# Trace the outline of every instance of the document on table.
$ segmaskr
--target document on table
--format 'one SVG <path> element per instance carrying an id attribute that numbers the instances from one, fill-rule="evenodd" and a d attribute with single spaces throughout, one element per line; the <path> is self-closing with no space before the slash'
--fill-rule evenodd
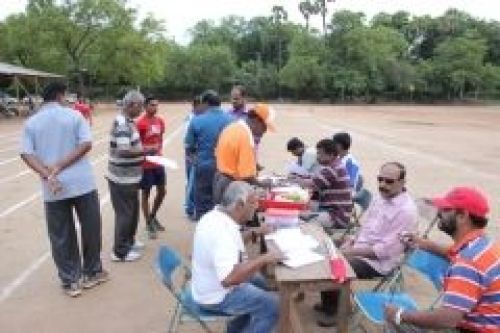
<path id="1" fill-rule="evenodd" d="M 170 169 L 178 169 L 178 164 L 173 160 L 160 156 L 146 156 L 146 160 L 155 164 L 161 165 Z"/>
<path id="2" fill-rule="evenodd" d="M 315 238 L 310 235 L 307 235 L 302 232 L 300 228 L 288 228 L 286 229 L 279 229 L 274 233 L 266 236 L 266 239 L 273 240 L 278 247 L 284 254 L 288 258 L 282 263 L 292 268 L 295 268 L 324 260 L 324 256 L 314 251 L 320 244 Z"/>

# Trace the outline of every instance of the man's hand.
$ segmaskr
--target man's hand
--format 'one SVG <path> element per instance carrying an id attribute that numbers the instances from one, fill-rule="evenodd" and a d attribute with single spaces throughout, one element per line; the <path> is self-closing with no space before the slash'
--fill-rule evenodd
<path id="1" fill-rule="evenodd" d="M 61 182 L 54 176 L 50 176 L 47 178 L 47 182 L 49 189 L 49 191 L 54 195 L 56 195 L 63 190 L 63 188 Z"/>
<path id="2" fill-rule="evenodd" d="M 265 260 L 267 264 L 272 264 L 276 263 L 281 262 L 287 259 L 285 255 L 280 251 L 274 248 L 270 248 L 266 254 L 264 254 Z"/>
<path id="3" fill-rule="evenodd" d="M 272 233 L 276 231 L 276 227 L 269 224 L 262 224 L 262 225 L 254 230 L 254 232 L 258 235 L 266 235 Z"/>
<path id="4" fill-rule="evenodd" d="M 399 308 L 389 304 L 386 304 L 384 310 L 385 315 L 385 319 L 389 322 L 393 324 L 395 324 L 395 316 Z"/>
<path id="5" fill-rule="evenodd" d="M 421 238 L 416 234 L 409 233 L 405 233 L 405 234 L 400 235 L 400 238 L 403 243 L 407 246 L 413 249 L 420 248 L 425 249 L 426 247 L 426 240 L 422 238 Z"/>
<path id="6" fill-rule="evenodd" d="M 52 166 L 47 166 L 47 168 L 49 172 L 48 178 L 54 177 L 58 175 L 61 171 L 62 169 L 60 165 L 58 164 L 56 164 Z"/>

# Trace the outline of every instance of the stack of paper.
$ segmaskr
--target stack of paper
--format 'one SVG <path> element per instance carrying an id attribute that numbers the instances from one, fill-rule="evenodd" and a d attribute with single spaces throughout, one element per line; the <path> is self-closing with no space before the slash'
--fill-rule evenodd
<path id="1" fill-rule="evenodd" d="M 295 268 L 320 261 L 324 259 L 324 257 L 313 250 L 320 245 L 314 237 L 302 233 L 301 228 L 289 228 L 287 229 L 279 229 L 274 233 L 266 236 L 267 239 L 273 240 L 278 247 L 284 254 L 288 258 L 283 263 L 290 267 Z"/>

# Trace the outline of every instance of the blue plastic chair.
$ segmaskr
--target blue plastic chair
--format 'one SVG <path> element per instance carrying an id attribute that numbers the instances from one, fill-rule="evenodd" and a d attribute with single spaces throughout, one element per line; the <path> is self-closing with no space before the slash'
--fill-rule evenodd
<path id="1" fill-rule="evenodd" d="M 191 274 L 190 268 L 185 264 L 179 254 L 174 250 L 166 246 L 160 246 L 155 263 L 155 268 L 160 278 L 165 286 L 177 301 L 173 314 L 170 320 L 168 332 L 172 333 L 176 332 L 181 323 L 197 321 L 206 332 L 215 332 L 208 327 L 207 322 L 226 321 L 232 318 L 231 316 L 221 313 L 204 310 L 197 305 L 192 296 L 189 281 Z M 176 275 L 181 272 L 181 276 Z"/>
<path id="2" fill-rule="evenodd" d="M 395 293 L 391 292 L 363 292 L 354 293 L 354 300 L 357 306 L 369 321 L 378 324 L 384 324 L 384 304 L 390 304 L 410 310 L 417 310 L 417 305 L 411 296 L 406 293 L 399 292 Z M 432 283 L 437 290 L 441 290 L 444 278 L 447 272 L 450 263 L 443 258 L 426 251 L 420 250 L 415 250 L 410 255 L 406 263 L 407 266 L 415 270 Z M 436 302 L 433 302 L 431 306 L 432 307 Z"/>

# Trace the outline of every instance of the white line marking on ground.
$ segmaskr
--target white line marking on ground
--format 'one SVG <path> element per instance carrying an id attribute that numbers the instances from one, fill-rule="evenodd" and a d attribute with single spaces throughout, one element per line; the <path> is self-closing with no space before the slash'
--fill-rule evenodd
<path id="1" fill-rule="evenodd" d="M 15 279 L 2 289 L 0 296 L 0 303 L 2 303 L 6 300 L 20 287 L 25 283 L 32 274 L 36 272 L 49 257 L 51 252 L 46 251 L 23 271 Z M 184 128 L 184 124 L 182 122 L 177 128 L 164 139 L 164 143 L 167 144 L 171 142 Z M 105 206 L 110 200 L 109 191 L 102 200 L 100 204 L 101 208 Z"/>
<path id="2" fill-rule="evenodd" d="M 7 286 L 2 289 L 0 296 L 0 303 L 4 302 L 8 298 L 9 298 L 12 293 L 23 284 L 24 284 L 29 277 L 42 266 L 42 265 L 50 256 L 50 251 L 47 251 L 38 258 L 33 262 L 20 274 L 11 282 Z M 103 208 L 110 200 L 110 196 L 108 192 L 100 202 L 100 207 Z"/>

